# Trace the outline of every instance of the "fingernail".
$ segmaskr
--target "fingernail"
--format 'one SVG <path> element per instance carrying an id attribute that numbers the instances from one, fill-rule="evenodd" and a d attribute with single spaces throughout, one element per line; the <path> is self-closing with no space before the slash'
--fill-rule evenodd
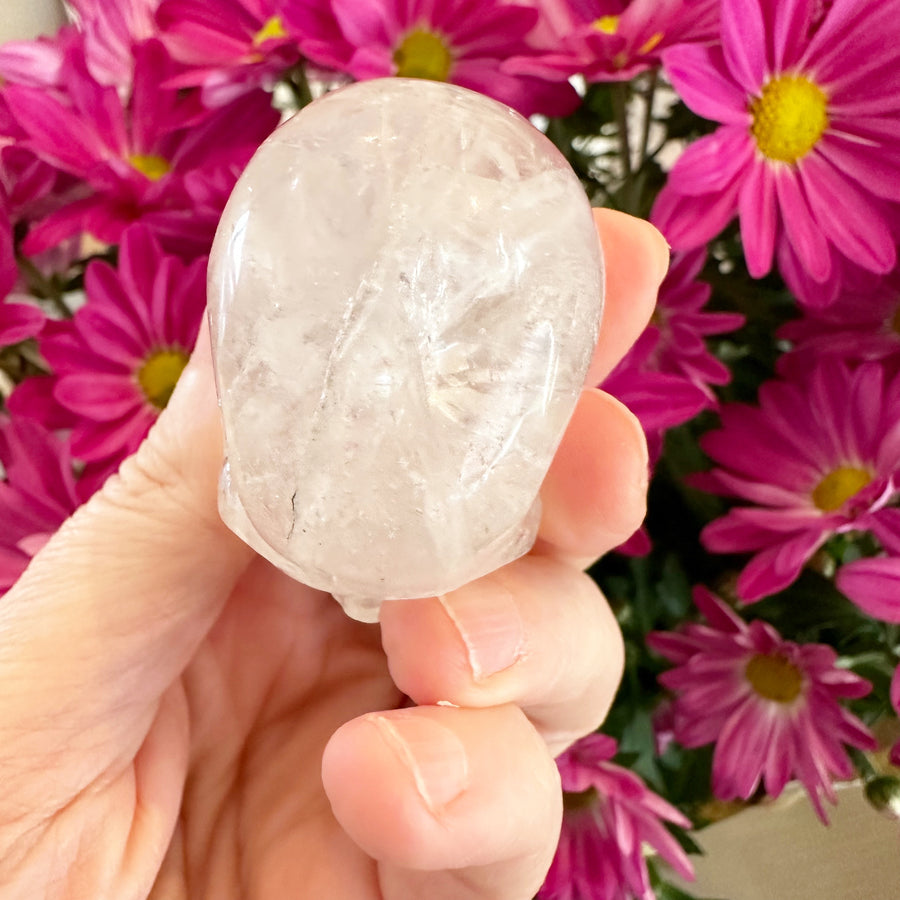
<path id="1" fill-rule="evenodd" d="M 469 786 L 469 768 L 468 759 L 463 743 L 455 733 L 443 725 L 413 710 L 397 710 L 389 716 L 378 714 L 369 717 L 369 721 L 377 727 L 385 741 L 399 757 L 412 774 L 416 788 L 427 808 L 434 814 L 438 814 Z"/>
<path id="2" fill-rule="evenodd" d="M 474 680 L 479 682 L 513 665 L 522 657 L 525 647 L 525 628 L 513 594 L 495 579 L 485 578 L 438 598 L 458 630 L 465 646 Z"/>

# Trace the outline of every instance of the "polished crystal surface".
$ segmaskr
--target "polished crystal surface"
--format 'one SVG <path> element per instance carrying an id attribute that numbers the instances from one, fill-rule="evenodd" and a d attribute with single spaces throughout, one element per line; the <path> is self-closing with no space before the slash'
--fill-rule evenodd
<path id="1" fill-rule="evenodd" d="M 219 504 L 225 522 L 259 552 L 299 581 L 335 594 L 351 616 L 376 621 L 381 601 L 445 593 L 526 553 L 536 536 L 539 488 L 579 395 L 595 342 L 602 301 L 602 261 L 590 209 L 578 180 L 560 153 L 524 118 L 489 98 L 448 84 L 397 78 L 362 82 L 325 95 L 280 127 L 258 150 L 228 202 L 214 245 L 210 269 L 210 317 L 227 456 Z"/>

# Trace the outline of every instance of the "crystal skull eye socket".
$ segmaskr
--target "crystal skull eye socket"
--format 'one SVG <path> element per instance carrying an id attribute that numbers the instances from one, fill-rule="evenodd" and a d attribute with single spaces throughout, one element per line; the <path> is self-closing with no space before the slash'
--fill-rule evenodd
<path id="1" fill-rule="evenodd" d="M 575 174 L 555 147 L 526 120 L 498 102 L 454 85 L 396 78 L 358 83 L 323 96 L 278 128 L 253 157 L 228 202 L 213 246 L 209 284 L 211 329 L 227 462 L 221 479 L 220 508 L 224 521 L 253 548 L 299 581 L 335 594 L 352 617 L 375 622 L 381 601 L 445 593 L 528 552 L 537 531 L 540 486 L 575 405 L 593 352 L 602 305 L 602 260 L 588 201 Z"/>

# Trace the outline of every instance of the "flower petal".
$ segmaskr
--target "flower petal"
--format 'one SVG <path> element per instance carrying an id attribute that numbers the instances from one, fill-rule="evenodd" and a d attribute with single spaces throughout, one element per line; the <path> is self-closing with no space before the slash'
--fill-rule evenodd
<path id="1" fill-rule="evenodd" d="M 729 70 L 748 94 L 758 94 L 769 66 L 765 55 L 765 39 L 767 30 L 759 0 L 741 0 L 743 2 L 723 3 L 721 18 L 722 46 Z"/>
<path id="2" fill-rule="evenodd" d="M 676 91 L 692 111 L 707 119 L 735 125 L 747 125 L 750 120 L 747 92 L 735 82 L 728 68 L 720 48 L 691 43 L 678 45 L 663 52 L 663 64 Z"/>
<path id="3" fill-rule="evenodd" d="M 774 176 L 769 166 L 758 163 L 750 166 L 740 191 L 738 203 L 742 239 L 746 261 L 750 275 L 755 278 L 761 278 L 771 270 L 778 222 Z"/>
<path id="4" fill-rule="evenodd" d="M 802 160 L 801 174 L 813 214 L 828 238 L 842 254 L 873 272 L 886 273 L 892 269 L 896 261 L 896 248 L 891 230 L 882 215 L 874 197 L 868 196 L 850 180 L 845 177 L 821 154 L 812 152 Z"/>
<path id="5" fill-rule="evenodd" d="M 803 567 L 828 536 L 828 531 L 809 530 L 756 554 L 740 575 L 736 587 L 737 594 L 746 602 L 753 602 L 775 593 L 785 588 L 795 581 Z"/>
<path id="6" fill-rule="evenodd" d="M 835 579 L 836 586 L 855 604 L 866 613 L 877 619 L 893 623 L 900 623 L 900 557 L 891 556 L 862 559 L 846 564 L 839 569 Z"/>

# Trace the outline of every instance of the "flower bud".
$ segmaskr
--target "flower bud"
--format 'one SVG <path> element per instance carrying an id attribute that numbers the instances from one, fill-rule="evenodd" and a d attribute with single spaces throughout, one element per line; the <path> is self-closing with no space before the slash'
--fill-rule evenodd
<path id="1" fill-rule="evenodd" d="M 874 808 L 888 817 L 900 820 L 900 778 L 885 775 L 876 777 L 867 782 L 865 789 L 865 794 L 868 800 Z"/>

